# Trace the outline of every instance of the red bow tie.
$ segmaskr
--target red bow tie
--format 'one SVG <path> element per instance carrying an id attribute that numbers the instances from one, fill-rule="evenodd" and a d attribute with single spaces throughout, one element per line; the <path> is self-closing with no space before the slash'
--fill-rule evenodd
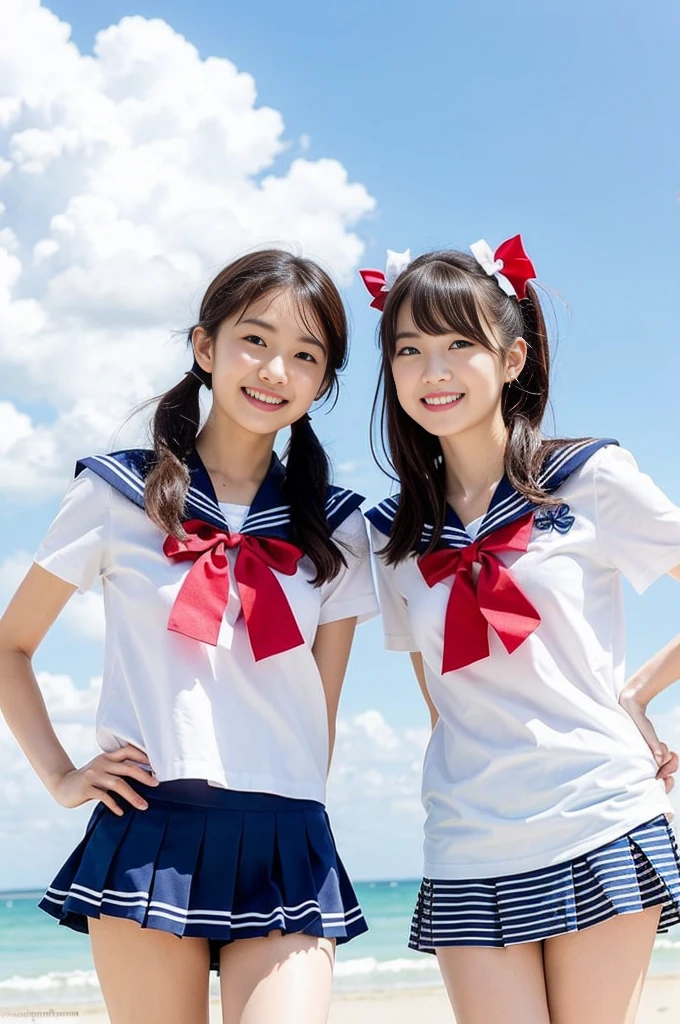
<path id="1" fill-rule="evenodd" d="M 488 627 L 493 627 L 509 653 L 517 649 L 540 624 L 540 616 L 517 585 L 506 566 L 495 555 L 504 551 L 526 552 L 533 524 L 532 513 L 461 549 L 440 549 L 419 558 L 419 568 L 429 588 L 451 576 L 455 576 L 446 609 L 442 674 L 462 668 L 489 656 Z M 476 585 L 472 576 L 472 563 L 481 565 Z"/>
<path id="2" fill-rule="evenodd" d="M 162 549 L 167 556 L 178 561 L 191 560 L 195 562 L 183 583 L 170 614 L 168 628 L 191 638 L 216 646 L 230 588 L 227 549 L 238 548 L 234 571 L 247 632 L 255 660 L 259 661 L 302 645 L 304 641 L 282 587 L 271 569 L 292 577 L 304 552 L 284 540 L 227 532 L 198 520 L 192 520 L 183 524 L 188 536 L 183 541 L 167 536 Z"/>

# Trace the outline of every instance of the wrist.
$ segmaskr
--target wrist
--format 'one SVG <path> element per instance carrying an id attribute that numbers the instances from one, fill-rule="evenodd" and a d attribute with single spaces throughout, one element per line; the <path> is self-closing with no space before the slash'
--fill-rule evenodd
<path id="1" fill-rule="evenodd" d="M 43 777 L 43 781 L 49 793 L 54 797 L 61 783 L 70 772 L 75 770 L 75 766 L 69 762 L 69 765 L 53 771 Z"/>

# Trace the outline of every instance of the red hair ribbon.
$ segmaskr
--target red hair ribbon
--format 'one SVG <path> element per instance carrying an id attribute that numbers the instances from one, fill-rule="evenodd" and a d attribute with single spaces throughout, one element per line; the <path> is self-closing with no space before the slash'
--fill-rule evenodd
<path id="1" fill-rule="evenodd" d="M 442 548 L 419 558 L 419 568 L 429 588 L 453 575 L 454 579 L 446 610 L 442 667 L 442 673 L 450 672 L 470 665 L 489 656 L 488 628 L 492 627 L 509 653 L 513 653 L 541 623 L 540 616 L 516 583 L 507 568 L 496 556 L 501 552 L 526 552 L 533 524 L 532 513 L 461 549 Z M 472 563 L 479 563 L 480 571 L 475 585 L 472 574 Z"/>
<path id="2" fill-rule="evenodd" d="M 384 272 L 372 269 L 361 269 L 359 273 L 367 289 L 373 298 L 370 306 L 382 312 L 388 293 L 399 275 L 407 267 L 411 260 L 409 248 L 404 253 L 398 253 L 391 250 L 387 250 L 386 270 Z"/>
<path id="3" fill-rule="evenodd" d="M 191 560 L 195 562 L 184 581 L 172 609 L 167 628 L 216 647 L 222 620 L 228 600 L 230 587 L 227 549 L 238 548 L 234 571 L 247 633 L 256 662 L 302 645 L 304 641 L 284 592 L 272 569 L 289 576 L 294 575 L 303 552 L 292 544 L 279 539 L 227 532 L 198 520 L 192 520 L 183 524 L 188 537 L 182 541 L 170 535 L 164 541 L 163 549 L 166 556 L 177 561 Z"/>
<path id="4" fill-rule="evenodd" d="M 487 242 L 483 238 L 469 247 L 475 258 L 489 276 L 495 276 L 499 285 L 508 295 L 515 296 L 520 300 L 526 298 L 526 286 L 528 281 L 536 278 L 536 271 L 523 246 L 521 236 L 519 234 L 505 241 L 493 252 Z"/>

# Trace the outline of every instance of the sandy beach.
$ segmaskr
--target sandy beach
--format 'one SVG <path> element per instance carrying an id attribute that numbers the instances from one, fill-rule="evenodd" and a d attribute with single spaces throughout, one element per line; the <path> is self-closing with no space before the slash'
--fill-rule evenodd
<path id="1" fill-rule="evenodd" d="M 426 988 L 337 995 L 334 999 L 329 1024 L 408 1024 L 425 1020 L 430 1024 L 453 1024 L 453 1018 L 443 987 Z M 680 977 L 654 977 L 646 983 L 637 1024 L 674 1024 L 680 1020 Z M 108 1024 L 109 1019 L 102 1005 L 76 1007 L 56 1006 L 52 1009 L 27 1006 L 13 1010 L 0 1008 L 0 1020 L 4 1022 L 16 1022 L 77 1019 L 80 1024 Z M 210 1024 L 221 1024 L 219 1001 L 213 1001 L 211 1005 Z"/>

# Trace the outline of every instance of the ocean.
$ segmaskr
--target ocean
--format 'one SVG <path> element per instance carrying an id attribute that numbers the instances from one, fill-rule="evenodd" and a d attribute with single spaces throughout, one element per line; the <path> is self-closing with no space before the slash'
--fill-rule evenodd
<path id="1" fill-rule="evenodd" d="M 41 892 L 0 892 L 0 1009 L 21 1006 L 36 1009 L 47 1006 L 99 1002 L 101 997 L 90 954 L 88 938 L 63 927 L 35 907 Z M 406 946 L 411 914 L 419 884 L 416 880 L 356 883 L 355 887 L 371 931 L 338 948 L 336 972 L 336 991 L 348 991 L 410 987 L 438 984 L 439 978 L 435 957 L 410 951 Z M 657 975 L 680 975 L 680 926 L 656 940 L 651 972 Z M 215 995 L 218 987 L 213 979 Z"/>

